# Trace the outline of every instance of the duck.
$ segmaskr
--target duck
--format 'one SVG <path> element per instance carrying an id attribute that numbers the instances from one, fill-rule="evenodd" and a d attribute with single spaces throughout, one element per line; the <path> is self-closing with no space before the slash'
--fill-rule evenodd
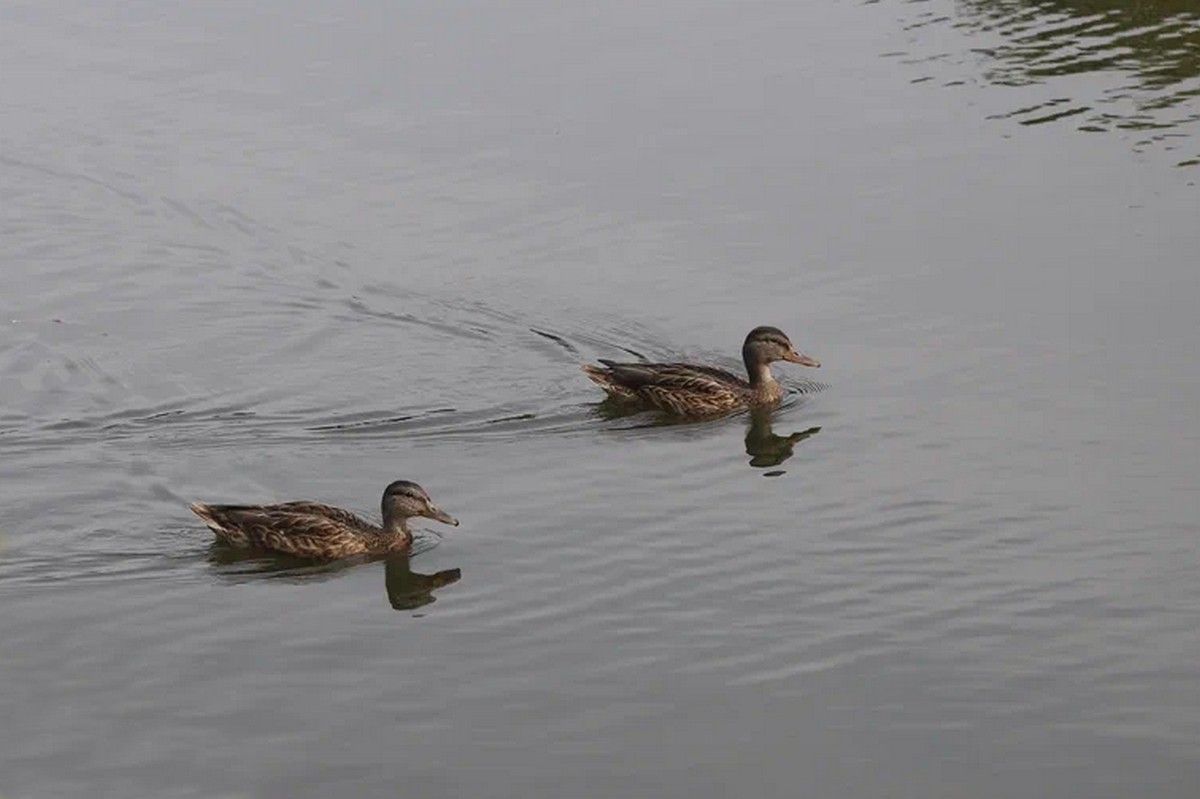
<path id="1" fill-rule="evenodd" d="M 349 511 L 316 502 L 299 501 L 270 505 L 215 505 L 197 502 L 189 507 L 209 528 L 220 542 L 233 547 L 260 549 L 309 559 L 330 560 L 357 555 L 383 555 L 409 551 L 413 538 L 407 522 L 412 517 L 426 517 L 453 526 L 458 526 L 459 521 L 435 505 L 426 490 L 415 482 L 399 479 L 386 487 L 381 501 L 382 525 L 378 527 Z"/>
<path id="2" fill-rule="evenodd" d="M 581 366 L 586 376 L 599 385 L 615 400 L 645 406 L 676 416 L 709 416 L 749 408 L 774 406 L 786 393 L 771 373 L 770 363 L 784 361 L 815 368 L 821 365 L 816 358 L 798 352 L 788 337 L 779 328 L 760 325 L 749 332 L 743 344 L 742 356 L 749 379 L 745 380 L 723 369 L 684 363 L 620 363 L 599 358 L 600 365 L 586 364 Z"/>

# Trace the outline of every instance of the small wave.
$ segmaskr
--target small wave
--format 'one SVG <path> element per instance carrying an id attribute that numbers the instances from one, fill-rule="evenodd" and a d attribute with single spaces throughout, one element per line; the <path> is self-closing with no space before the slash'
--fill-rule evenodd
<path id="1" fill-rule="evenodd" d="M 114 550 L 91 552 L 70 551 L 52 554 L 8 555 L 0 562 L 0 584 L 10 584 L 34 586 L 49 586 L 68 582 L 72 584 L 172 577 L 197 570 L 200 560 L 199 552 L 171 554 L 161 551 L 136 550 Z"/>

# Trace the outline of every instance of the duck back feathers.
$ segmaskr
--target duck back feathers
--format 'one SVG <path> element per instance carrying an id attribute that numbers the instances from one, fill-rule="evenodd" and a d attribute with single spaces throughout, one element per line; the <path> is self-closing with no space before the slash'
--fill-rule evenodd
<path id="1" fill-rule="evenodd" d="M 726 412 L 749 403 L 753 392 L 748 382 L 724 370 L 681 363 L 622 363 L 601 359 L 602 366 L 586 365 L 582 368 L 586 375 L 616 399 L 629 402 L 638 402 L 675 415 L 704 415 Z"/>
<path id="2" fill-rule="evenodd" d="M 397 543 L 407 546 L 407 535 L 402 542 L 394 541 L 379 528 L 345 510 L 318 503 L 303 501 L 261 506 L 192 504 L 190 508 L 212 531 L 220 542 L 236 547 L 272 550 L 301 557 L 327 559 L 394 550 Z"/>

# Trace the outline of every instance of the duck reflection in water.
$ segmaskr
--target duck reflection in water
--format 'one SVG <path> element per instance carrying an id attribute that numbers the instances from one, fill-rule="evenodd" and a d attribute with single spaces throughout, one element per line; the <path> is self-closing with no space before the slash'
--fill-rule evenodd
<path id="1" fill-rule="evenodd" d="M 749 423 L 744 440 L 746 454 L 750 456 L 749 465 L 755 468 L 765 469 L 777 466 L 793 456 L 795 445 L 817 434 L 822 428 L 817 426 L 782 436 L 774 433 L 771 408 L 752 408 L 747 415 Z M 737 414 L 728 414 L 724 417 L 711 417 L 701 420 L 684 419 L 673 416 L 650 414 L 645 425 L 635 427 L 646 427 L 697 428 Z M 595 414 L 601 418 L 610 421 L 643 415 L 643 410 L 609 398 L 595 406 Z M 773 477 L 779 472 L 767 474 Z"/>
<path id="2" fill-rule="evenodd" d="M 772 427 L 771 414 L 767 408 L 751 409 L 750 416 L 750 423 L 745 436 L 745 449 L 750 458 L 749 464 L 756 468 L 768 468 L 777 466 L 793 456 L 795 445 L 819 432 L 821 428 L 817 426 L 783 436 L 775 434 Z"/>
<path id="3" fill-rule="evenodd" d="M 412 610 L 436 602 L 433 591 L 460 581 L 462 572 L 459 568 L 446 569 L 430 574 L 416 572 L 411 569 L 411 554 L 401 553 L 385 556 L 359 556 L 326 562 L 321 562 L 269 552 L 235 548 L 216 543 L 210 546 L 208 557 L 210 563 L 217 567 L 221 578 L 241 583 L 253 579 L 276 579 L 292 583 L 320 582 L 333 577 L 344 570 L 383 559 L 386 596 L 391 607 L 397 610 Z"/>
<path id="4" fill-rule="evenodd" d="M 461 569 L 457 568 L 442 570 L 432 574 L 425 574 L 413 572 L 410 567 L 410 557 L 406 555 L 395 555 L 385 558 L 385 579 L 388 601 L 395 610 L 412 610 L 434 602 L 433 591 L 456 582 L 461 578 Z"/>

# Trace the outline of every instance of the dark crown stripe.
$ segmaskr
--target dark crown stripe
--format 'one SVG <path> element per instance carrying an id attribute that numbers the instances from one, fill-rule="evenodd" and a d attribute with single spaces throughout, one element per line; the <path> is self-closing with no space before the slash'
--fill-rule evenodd
<path id="1" fill-rule="evenodd" d="M 758 342 L 771 343 L 786 347 L 790 347 L 790 341 L 786 335 L 781 330 L 771 327 L 760 327 L 753 330 L 748 338 L 748 342 Z"/>
<path id="2" fill-rule="evenodd" d="M 420 499 L 425 498 L 425 491 L 418 485 L 410 481 L 402 481 L 394 482 L 387 487 L 385 494 L 389 496 L 404 495 Z"/>

